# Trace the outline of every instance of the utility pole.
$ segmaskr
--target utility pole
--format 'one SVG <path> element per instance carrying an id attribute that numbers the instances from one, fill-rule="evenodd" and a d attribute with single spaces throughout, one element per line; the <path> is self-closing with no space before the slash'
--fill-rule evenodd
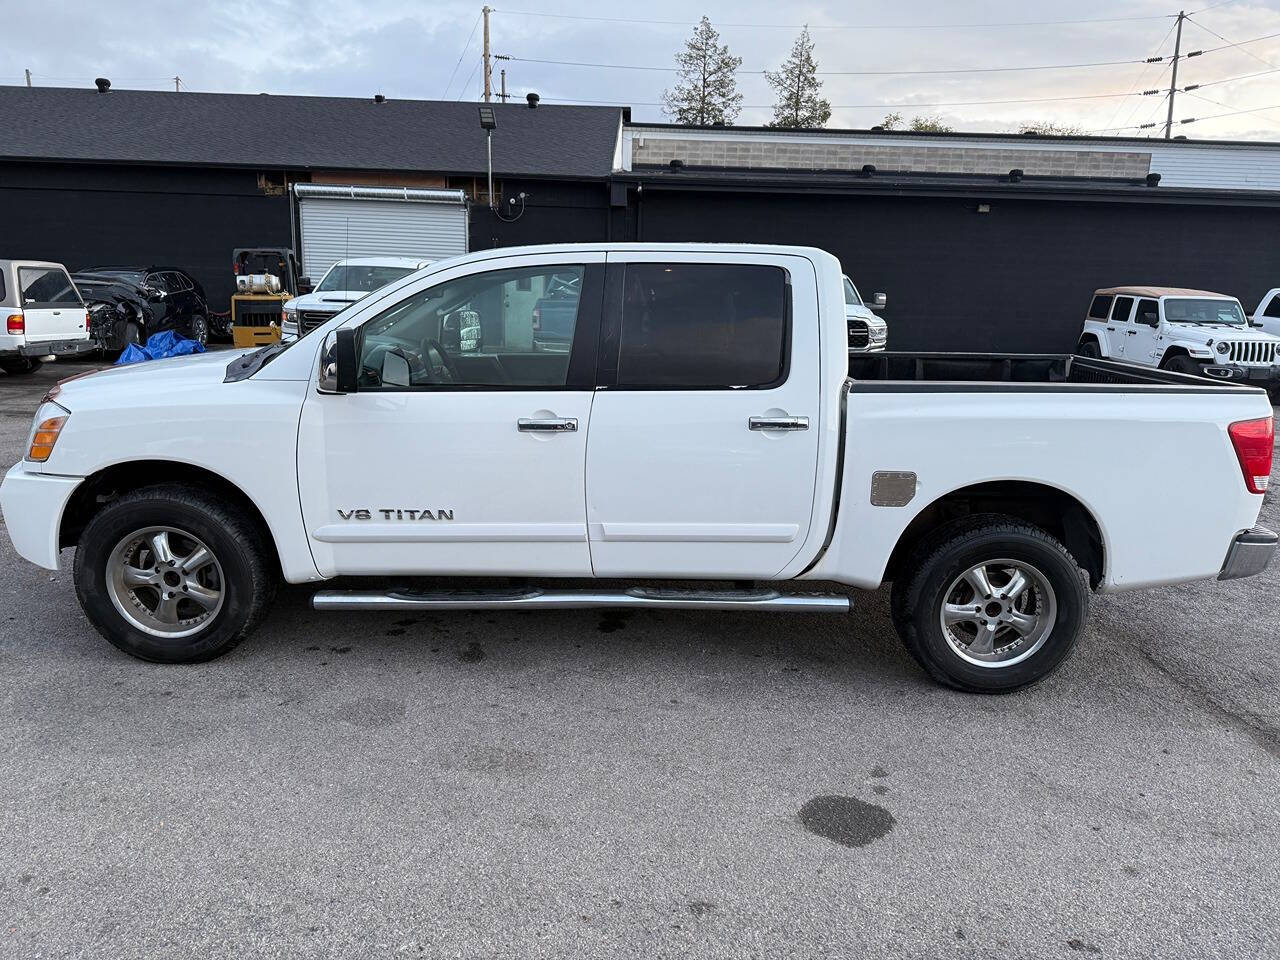
<path id="1" fill-rule="evenodd" d="M 1164 138 L 1167 140 L 1171 139 L 1177 80 L 1178 66 L 1180 55 L 1180 45 L 1183 22 L 1185 18 L 1185 11 L 1180 11 L 1177 18 L 1177 30 L 1175 44 L 1175 52 L 1173 56 L 1171 82 L 1168 97 L 1169 101 L 1167 118 Z"/>
<path id="2" fill-rule="evenodd" d="M 28 68 L 24 70 L 25 74 L 26 85 L 29 89 L 32 85 L 31 70 Z"/>
<path id="3" fill-rule="evenodd" d="M 175 84 L 175 92 L 181 92 L 181 80 L 179 76 L 175 76 L 173 79 Z"/>
<path id="4" fill-rule="evenodd" d="M 508 96 L 506 88 L 505 73 L 505 67 L 500 72 L 500 78 L 501 82 L 500 87 L 500 99 L 505 103 L 507 102 Z"/>
<path id="5" fill-rule="evenodd" d="M 484 99 L 486 103 L 491 102 L 491 66 L 490 43 L 490 18 L 491 8 L 485 5 L 482 9 L 484 23 L 483 38 L 483 81 Z"/>

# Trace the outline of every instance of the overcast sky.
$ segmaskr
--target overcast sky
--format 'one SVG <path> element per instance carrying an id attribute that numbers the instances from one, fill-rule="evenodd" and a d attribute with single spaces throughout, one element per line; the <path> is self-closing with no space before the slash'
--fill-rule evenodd
<path id="1" fill-rule="evenodd" d="M 1170 85 L 1168 65 L 1132 63 L 1173 52 L 1173 5 L 1159 0 L 1044 0 L 946 0 L 815 3 L 761 0 L 691 4 L 682 0 L 565 2 L 492 0 L 492 52 L 519 58 L 665 68 L 704 12 L 743 64 L 738 83 L 746 104 L 738 123 L 767 123 L 772 92 L 757 71 L 776 67 L 786 57 L 801 23 L 811 25 L 820 71 L 915 71 L 1058 65 L 1058 69 L 967 73 L 825 76 L 824 93 L 834 106 L 831 127 L 868 127 L 891 111 L 937 115 L 956 129 L 1010 131 L 1025 121 L 1048 120 L 1095 130 L 1164 121 L 1164 95 L 1102 97 Z M 480 3 L 406 3 L 401 0 L 251 0 L 172 3 L 140 0 L 23 3 L 3 0 L 6 34 L 11 40 L 0 83 L 21 83 L 25 66 L 39 85 L 91 86 L 94 76 L 108 76 L 116 87 L 171 89 L 176 75 L 187 90 L 441 99 L 479 99 Z M 1183 35 L 1183 52 L 1225 47 L 1181 63 L 1177 85 L 1207 85 L 1176 100 L 1175 119 L 1220 117 L 1179 125 L 1174 133 L 1211 138 L 1280 139 L 1280 36 L 1237 47 L 1228 45 L 1280 32 L 1280 0 L 1199 1 Z M 508 90 L 518 97 L 535 90 L 547 101 L 630 103 L 636 120 L 663 120 L 659 102 L 674 73 L 511 61 L 494 65 L 507 68 Z M 1051 102 L 955 105 L 962 101 L 1095 97 Z M 1121 18 L 1113 22 L 1001 25 L 996 23 Z M 614 22 L 583 18 L 644 19 L 673 23 Z M 1127 64 L 1081 67 L 1063 65 L 1128 60 Z M 1163 131 L 1128 129 L 1125 134 L 1146 135 Z M 1262 73 L 1223 84 L 1214 81 Z"/>

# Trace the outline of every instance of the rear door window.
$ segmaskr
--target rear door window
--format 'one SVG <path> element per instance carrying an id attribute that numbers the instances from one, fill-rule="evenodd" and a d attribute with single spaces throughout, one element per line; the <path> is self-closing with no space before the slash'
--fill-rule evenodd
<path id="1" fill-rule="evenodd" d="M 1121 296 L 1116 298 L 1112 311 L 1111 317 L 1111 321 L 1125 323 L 1129 322 L 1133 307 L 1135 301 L 1133 297 Z"/>
<path id="2" fill-rule="evenodd" d="M 18 272 L 22 303 L 25 307 L 80 305 L 81 301 L 75 288 L 66 272 L 58 268 L 19 267 Z"/>
<path id="3" fill-rule="evenodd" d="M 1093 319 L 1106 320 L 1112 303 L 1113 295 L 1096 295 L 1093 300 L 1089 310 L 1088 316 Z"/>
<path id="4" fill-rule="evenodd" d="M 780 385 L 787 377 L 790 313 L 790 289 L 786 271 L 774 265 L 676 263 L 630 263 L 625 266 L 617 379 L 619 388 L 707 389 L 712 388 L 762 388 Z"/>

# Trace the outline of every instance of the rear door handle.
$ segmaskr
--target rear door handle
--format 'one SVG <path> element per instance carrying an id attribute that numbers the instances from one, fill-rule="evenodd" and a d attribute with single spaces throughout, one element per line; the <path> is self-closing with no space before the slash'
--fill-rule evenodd
<path id="1" fill-rule="evenodd" d="M 517 421 L 518 431 L 523 432 L 576 432 L 578 428 L 577 418 L 560 418 L 538 419 L 521 418 Z"/>
<path id="2" fill-rule="evenodd" d="M 749 429 L 754 430 L 799 431 L 808 430 L 810 420 L 806 417 L 777 417 L 751 416 L 749 420 Z"/>

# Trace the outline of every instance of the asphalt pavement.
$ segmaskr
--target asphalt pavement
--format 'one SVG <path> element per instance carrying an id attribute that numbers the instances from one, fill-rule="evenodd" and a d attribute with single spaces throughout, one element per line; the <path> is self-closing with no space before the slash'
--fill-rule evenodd
<path id="1" fill-rule="evenodd" d="M 0 957 L 169 958 L 551 957 L 1276 957 L 1280 931 L 1280 568 L 1257 578 L 1095 598 L 1090 628 L 1070 661 L 1046 683 L 1006 697 L 967 696 L 934 686 L 904 653 L 889 624 L 887 591 L 855 595 L 854 616 L 567 612 L 426 615 L 312 613 L 307 588 L 286 588 L 264 626 L 227 658 L 197 667 L 137 663 L 102 641 L 78 610 L 68 566 L 54 574 L 22 561 L 0 538 Z M 86 365 L 57 362 L 26 378 L 0 377 L 0 462 L 16 461 L 43 390 Z M 1272 499 L 1261 522 L 1280 529 L 1280 506 Z"/>

